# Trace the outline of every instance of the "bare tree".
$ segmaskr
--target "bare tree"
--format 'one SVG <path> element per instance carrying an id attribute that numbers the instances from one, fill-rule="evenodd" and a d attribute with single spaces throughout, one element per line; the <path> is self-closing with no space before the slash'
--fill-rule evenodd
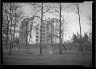
<path id="1" fill-rule="evenodd" d="M 10 23 L 11 24 L 10 27 L 10 37 L 11 35 L 10 40 L 10 48 L 9 55 L 10 55 L 13 47 L 14 41 L 14 34 L 12 29 L 14 25 L 13 22 L 14 24 L 14 15 L 13 17 L 14 13 L 15 10 L 14 9 L 16 8 L 15 3 L 6 3 L 9 4 L 9 9 L 7 9 L 9 17 Z"/>
<path id="2" fill-rule="evenodd" d="M 53 7 L 53 6 L 51 6 L 51 4 L 49 3 L 44 5 L 43 4 L 40 6 L 40 5 L 37 4 L 36 3 L 33 3 L 32 5 L 35 5 L 39 7 L 41 7 L 41 29 L 40 29 L 40 32 L 41 32 L 41 39 L 40 39 L 40 52 L 42 47 L 41 46 L 42 45 L 42 22 L 44 15 L 47 12 L 49 13 L 54 13 L 54 12 L 57 12 L 58 14 L 60 14 L 59 18 L 60 17 L 60 20 L 59 21 L 60 23 L 63 23 L 61 22 L 61 17 L 63 16 L 61 14 L 60 12 L 62 8 L 61 8 L 61 6 L 60 6 L 61 4 L 59 5 L 60 10 L 58 11 L 55 6 Z M 63 37 L 63 33 L 65 31 L 65 28 L 62 29 L 62 30 L 61 30 L 61 24 L 60 24 L 60 26 L 59 26 L 60 28 L 58 29 L 58 31 L 61 31 L 59 32 L 59 36 L 57 38 L 59 37 L 60 38 L 60 45 L 59 45 L 60 47 L 59 47 L 59 50 L 61 50 L 61 46 L 63 41 L 62 41 L 63 39 L 61 37 Z M 51 37 L 51 41 L 53 37 L 56 37 L 56 36 L 53 36 L 53 34 L 52 34 L 52 30 L 51 30 L 51 35 L 52 35 Z M 38 10 L 39 12 L 40 10 Z M 53 12 L 52 10 L 54 10 Z M 55 33 L 54 35 L 56 35 Z M 44 8 L 42 9 L 42 8 Z M 52 27 L 53 28 L 53 26 Z M 53 4 L 54 5 L 54 4 Z M 43 6 L 42 5 L 43 5 Z M 54 9 L 55 8 L 55 9 Z M 53 36 L 53 37 L 52 37 Z M 59 36 L 60 36 L 60 37 Z"/>
<path id="3" fill-rule="evenodd" d="M 82 37 L 81 28 L 80 17 L 79 8 L 79 4 L 76 5 L 76 6 L 78 10 L 78 13 L 79 21 L 80 33 L 80 43 L 81 49 L 80 49 L 82 52 Z"/>
<path id="4" fill-rule="evenodd" d="M 50 7 L 47 5 L 44 6 L 42 2 L 41 5 L 38 5 L 38 3 L 34 3 L 31 5 L 35 5 L 41 8 L 41 19 L 40 17 L 41 21 L 40 32 L 40 55 L 42 55 L 42 29 L 43 17 L 46 12 L 50 12 L 49 11 L 51 7 Z M 45 7 L 46 7 L 48 8 L 44 8 Z M 43 10 L 45 9 L 45 11 Z M 38 11 L 40 11 L 39 9 Z"/>
<path id="5" fill-rule="evenodd" d="M 29 20 L 27 21 L 28 23 L 26 23 L 26 41 L 27 51 L 29 51 L 28 42 L 28 28 Z"/>
<path id="6" fill-rule="evenodd" d="M 14 21 L 14 18 L 17 18 L 19 17 L 16 17 L 16 11 L 18 7 L 15 3 L 3 3 L 3 16 L 6 18 L 2 20 L 4 21 L 5 19 L 7 26 L 6 25 L 7 30 L 6 33 L 7 31 L 6 38 L 6 48 L 8 48 L 8 40 L 10 44 L 10 50 L 9 54 L 11 54 L 11 51 L 13 47 L 14 41 L 15 29 L 16 23 L 16 19 Z M 12 28 L 14 27 L 14 34 Z M 10 41 L 8 39 L 9 37 Z M 15 21 L 15 25 L 14 23 Z M 11 36 L 11 37 L 10 38 L 10 36 Z"/>
<path id="7" fill-rule="evenodd" d="M 11 28 L 11 37 L 10 44 L 10 48 L 9 55 L 11 55 L 11 53 L 13 45 L 12 38 L 12 14 L 13 12 L 12 7 L 12 3 L 10 3 L 10 16 Z"/>
<path id="8" fill-rule="evenodd" d="M 60 52 L 58 53 L 62 54 L 61 47 L 61 43 L 62 45 L 61 40 L 61 2 L 60 4 L 60 33 L 59 31 L 60 39 L 60 47 L 59 45 Z"/>
<path id="9" fill-rule="evenodd" d="M 42 2 L 41 13 L 41 22 L 40 33 L 40 55 L 42 55 L 42 28 L 43 16 L 43 4 Z"/>
<path id="10" fill-rule="evenodd" d="M 20 6 L 19 7 L 17 3 L 14 3 L 13 7 L 14 6 L 14 14 L 13 14 L 14 21 L 15 23 L 14 23 L 14 34 L 13 34 L 13 41 L 15 45 L 15 33 L 16 33 L 16 28 L 18 23 L 19 23 L 20 20 L 20 18 L 22 14 L 22 11 L 20 11 L 20 10 L 18 11 L 18 8 L 20 8 Z M 18 12 L 17 11 L 18 11 Z M 22 17 L 23 17 L 23 16 Z"/>
<path id="11" fill-rule="evenodd" d="M 7 31 L 6 32 L 7 32 L 7 34 L 6 34 L 6 48 L 8 48 L 8 32 L 9 32 L 9 22 L 10 22 L 10 19 L 9 19 L 9 13 L 11 13 L 9 12 L 9 4 L 8 3 L 3 3 L 3 15 L 4 17 L 3 17 L 3 21 L 5 21 L 5 24 L 7 24 L 7 26 L 4 26 L 7 27 Z M 4 24 L 4 22 L 3 23 Z M 5 18 L 5 19 L 4 19 Z"/>
<path id="12" fill-rule="evenodd" d="M 80 13 L 80 7 L 79 4 L 76 3 L 70 4 L 66 6 L 67 11 L 70 11 L 71 10 L 71 12 L 74 11 L 75 9 L 77 9 L 77 12 L 74 12 L 78 14 L 78 17 L 79 17 L 79 27 L 80 27 L 80 46 L 81 48 L 80 49 L 82 51 L 82 33 L 81 32 L 80 14 L 82 13 L 82 9 Z M 71 9 L 69 10 L 69 9 Z"/>
<path id="13" fill-rule="evenodd" d="M 40 20 L 41 20 L 40 33 L 40 55 L 42 55 L 42 28 L 43 16 L 44 12 L 43 11 L 43 3 L 31 3 L 32 7 L 33 5 L 36 10 L 36 11 L 33 16 L 35 17 L 39 17 Z M 35 15 L 37 12 L 38 12 L 41 11 L 41 19 L 40 17 Z M 41 10 L 37 10 L 36 8 L 39 7 L 40 9 Z M 40 4 L 42 5 L 39 5 Z M 37 7 L 36 7 L 36 6 L 37 6 Z"/>
<path id="14" fill-rule="evenodd" d="M 59 29 L 55 29 L 56 32 L 56 30 L 59 31 L 60 38 L 59 36 L 59 38 L 61 42 L 60 41 L 61 47 L 62 45 L 65 49 L 66 50 L 64 43 L 63 45 L 64 38 L 63 38 L 65 34 L 66 28 L 68 27 L 64 26 L 68 23 L 65 21 L 65 19 L 63 15 L 61 15 L 61 11 L 63 10 L 63 6 L 60 4 L 59 6 L 60 10 L 59 11 L 56 9 L 54 9 L 56 13 L 57 12 L 59 15 L 60 13 L 60 28 Z M 55 33 L 55 35 L 56 35 L 56 34 Z M 59 48 L 60 48 L 60 47 L 59 46 Z"/>

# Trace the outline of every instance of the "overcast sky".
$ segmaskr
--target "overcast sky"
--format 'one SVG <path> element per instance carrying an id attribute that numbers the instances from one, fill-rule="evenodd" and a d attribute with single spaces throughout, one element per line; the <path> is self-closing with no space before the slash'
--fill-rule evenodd
<path id="1" fill-rule="evenodd" d="M 66 12 L 68 11 L 63 11 L 62 9 L 62 15 L 64 15 L 65 19 L 67 17 L 66 21 L 68 22 L 67 28 L 68 27 L 67 33 L 68 33 L 66 36 L 66 40 L 67 40 L 71 39 L 69 38 L 72 37 L 73 32 L 76 33 L 77 31 L 80 32 L 79 29 L 80 31 L 79 24 L 78 14 L 73 11 L 72 13 L 72 11 Z M 80 13 L 82 9 L 82 12 L 80 16 L 81 23 L 82 33 L 83 36 L 84 32 L 88 32 L 91 28 L 92 30 L 91 26 L 90 26 L 86 23 L 90 22 L 86 19 L 88 19 L 88 15 L 91 15 L 92 18 L 92 3 L 88 2 L 84 2 L 86 3 L 82 3 L 78 6 L 80 6 Z M 22 7 L 21 10 L 24 11 L 24 16 L 31 17 L 32 17 L 32 16 L 34 12 L 33 7 L 31 5 L 22 3 Z M 53 15 L 49 13 L 47 13 L 43 14 L 47 17 L 45 18 L 44 16 L 44 19 L 56 17 L 58 18 L 58 17 Z"/>

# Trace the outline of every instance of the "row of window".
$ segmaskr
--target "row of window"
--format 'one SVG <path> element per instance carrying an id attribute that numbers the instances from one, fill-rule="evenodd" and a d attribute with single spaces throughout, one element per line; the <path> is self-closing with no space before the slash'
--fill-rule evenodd
<path id="1" fill-rule="evenodd" d="M 48 27 L 44 26 L 41 27 L 43 28 L 47 28 L 48 30 Z M 36 28 L 36 30 L 39 30 L 39 28 Z"/>
<path id="2" fill-rule="evenodd" d="M 42 36 L 42 38 L 40 35 L 40 38 L 45 39 L 46 36 Z M 36 36 L 37 40 L 39 37 L 37 34 Z M 47 36 L 47 38 L 50 38 L 48 36 Z M 48 39 L 46 39 L 48 40 L 50 39 Z"/>
<path id="3" fill-rule="evenodd" d="M 36 39 L 36 42 L 40 41 L 38 39 Z M 45 42 L 45 40 L 42 40 L 42 42 Z M 46 41 L 49 42 L 49 40 Z M 41 41 L 41 40 L 40 40 Z"/>
<path id="4" fill-rule="evenodd" d="M 37 27 L 36 30 L 39 30 Z"/>
<path id="5" fill-rule="evenodd" d="M 42 42 L 45 42 L 45 40 L 42 40 Z M 40 40 L 36 39 L 37 42 Z M 41 40 L 40 41 L 41 41 Z"/>
<path id="6" fill-rule="evenodd" d="M 45 32 L 47 30 L 43 29 L 42 28 L 42 32 Z M 38 34 L 38 31 L 35 33 Z M 50 28 L 46 29 L 49 30 L 49 29 Z"/>
<path id="7" fill-rule="evenodd" d="M 37 34 L 36 36 L 37 40 L 39 38 Z M 45 36 L 42 36 L 42 39 L 45 39 Z M 48 37 L 47 40 L 48 41 L 49 41 Z M 40 36 L 40 38 L 41 38 L 41 37 Z"/>
<path id="8" fill-rule="evenodd" d="M 38 34 L 38 32 L 35 33 Z"/>
<path id="9" fill-rule="evenodd" d="M 40 40 L 36 39 L 37 42 Z"/>
<path id="10" fill-rule="evenodd" d="M 45 29 L 42 29 L 42 32 L 45 32 Z M 37 30 L 37 29 L 36 28 L 36 30 Z"/>
<path id="11" fill-rule="evenodd" d="M 42 35 L 45 35 L 45 33 L 42 33 Z M 36 34 L 39 34 L 37 31 Z"/>

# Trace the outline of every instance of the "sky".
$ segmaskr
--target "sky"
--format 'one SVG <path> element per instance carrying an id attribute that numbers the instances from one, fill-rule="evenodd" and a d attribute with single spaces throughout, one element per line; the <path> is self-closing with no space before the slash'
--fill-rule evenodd
<path id="1" fill-rule="evenodd" d="M 78 14 L 73 11 L 72 13 L 72 11 L 66 12 L 68 11 L 63 11 L 62 9 L 62 16 L 63 14 L 66 19 L 67 17 L 66 21 L 68 22 L 67 27 L 68 28 L 66 36 L 66 40 L 70 40 L 70 36 L 71 38 L 74 31 L 75 34 L 77 31 L 80 32 L 79 29 L 80 31 L 79 24 Z M 92 27 L 86 23 L 90 22 L 86 19 L 88 19 L 88 15 L 91 15 L 92 18 L 92 3 L 88 2 L 83 2 L 85 3 L 80 3 L 79 8 L 80 6 L 80 13 L 82 10 L 82 13 L 80 15 L 80 20 L 81 26 L 82 30 L 81 28 L 82 34 L 83 36 L 84 32 L 88 32 L 91 28 L 92 30 Z M 33 15 L 34 11 L 32 6 L 31 5 L 22 3 L 22 8 L 20 9 L 24 12 L 24 16 L 31 17 Z M 60 18 L 57 16 L 55 16 L 49 13 L 48 13 L 43 14 L 47 17 L 45 18 L 44 16 L 44 19 L 56 17 L 56 18 Z"/>

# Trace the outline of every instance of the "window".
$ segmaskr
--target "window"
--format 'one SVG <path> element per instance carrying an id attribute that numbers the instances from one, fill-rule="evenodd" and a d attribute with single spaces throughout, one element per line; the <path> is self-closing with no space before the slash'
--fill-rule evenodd
<path id="1" fill-rule="evenodd" d="M 35 29 L 38 30 L 38 28 Z"/>
<path id="2" fill-rule="evenodd" d="M 42 36 L 42 39 L 46 38 L 44 37 L 46 36 Z"/>
<path id="3" fill-rule="evenodd" d="M 42 35 L 41 32 L 40 35 Z"/>
<path id="4" fill-rule="evenodd" d="M 35 33 L 38 34 L 38 32 Z"/>
<path id="5" fill-rule="evenodd" d="M 42 41 L 40 38 L 40 43 Z"/>
<path id="6" fill-rule="evenodd" d="M 42 40 L 42 42 L 45 42 L 45 40 Z"/>
<path id="7" fill-rule="evenodd" d="M 38 38 L 38 35 L 36 35 L 36 38 Z"/>
<path id="8" fill-rule="evenodd" d="M 42 26 L 42 28 L 45 28 L 45 26 Z"/>
<path id="9" fill-rule="evenodd" d="M 42 32 L 45 32 L 45 29 L 42 29 Z"/>
<path id="10" fill-rule="evenodd" d="M 35 40 L 38 41 L 38 39 Z"/>
<path id="11" fill-rule="evenodd" d="M 44 23 L 42 23 L 42 25 L 47 25 Z"/>
<path id="12" fill-rule="evenodd" d="M 45 33 L 42 33 L 42 35 L 45 35 Z"/>
<path id="13" fill-rule="evenodd" d="M 40 36 L 40 39 L 42 39 L 42 36 Z"/>
<path id="14" fill-rule="evenodd" d="M 40 40 L 40 42 L 45 42 L 45 40 Z"/>
<path id="15" fill-rule="evenodd" d="M 46 40 L 49 41 L 49 39 Z"/>

